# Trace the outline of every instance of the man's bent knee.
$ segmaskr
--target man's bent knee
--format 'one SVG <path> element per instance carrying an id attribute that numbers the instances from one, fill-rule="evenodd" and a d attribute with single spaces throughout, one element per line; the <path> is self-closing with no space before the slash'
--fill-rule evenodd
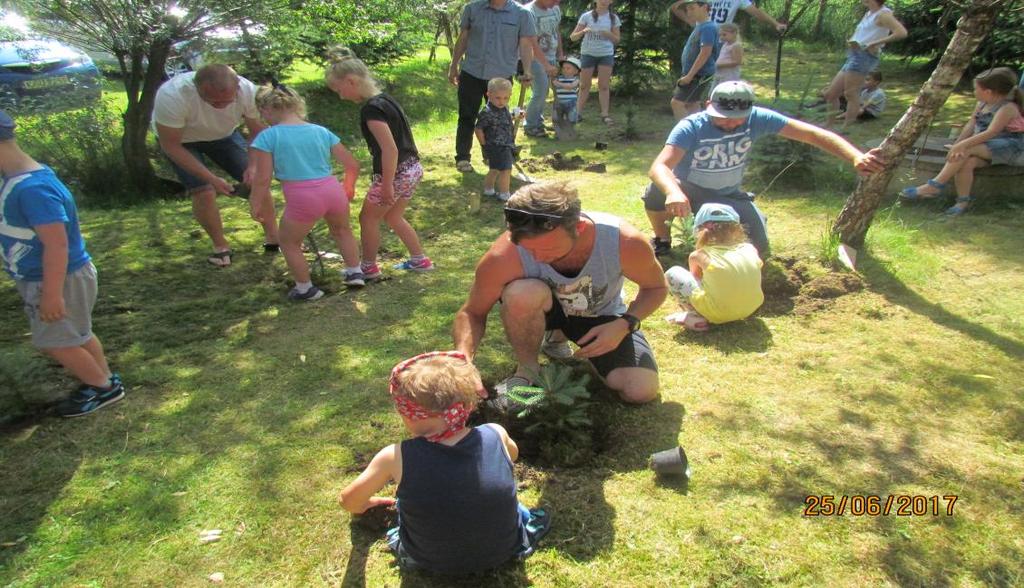
<path id="1" fill-rule="evenodd" d="M 533 279 L 519 279 L 508 283 L 503 289 L 501 299 L 503 307 L 508 313 L 519 314 L 534 311 L 547 312 L 551 307 L 551 288 L 541 280 Z"/>
<path id="2" fill-rule="evenodd" d="M 659 385 L 658 372 L 644 368 L 619 368 L 611 371 L 606 379 L 608 386 L 617 392 L 622 400 L 628 403 L 639 404 L 651 402 L 658 397 Z"/>

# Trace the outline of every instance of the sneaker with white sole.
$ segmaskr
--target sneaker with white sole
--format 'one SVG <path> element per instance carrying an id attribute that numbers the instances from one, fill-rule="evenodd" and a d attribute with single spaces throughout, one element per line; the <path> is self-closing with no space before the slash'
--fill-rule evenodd
<path id="1" fill-rule="evenodd" d="M 294 301 L 314 301 L 324 297 L 324 292 L 315 286 L 311 286 L 306 292 L 301 292 L 296 288 L 291 289 L 288 294 L 288 299 Z"/>
<path id="2" fill-rule="evenodd" d="M 361 263 L 360 267 L 364 280 L 368 282 L 382 278 L 381 277 L 381 271 L 377 263 L 369 264 Z"/>
<path id="3" fill-rule="evenodd" d="M 551 341 L 551 331 L 546 331 L 541 346 L 541 352 L 550 358 L 562 360 L 573 358 L 573 353 L 569 345 L 567 340 L 559 341 Z"/>
<path id="4" fill-rule="evenodd" d="M 111 385 L 109 389 L 104 389 L 86 385 L 82 385 L 65 400 L 56 406 L 57 414 L 62 417 L 69 418 L 87 415 L 103 407 L 121 400 L 125 395 L 125 388 L 118 374 L 114 374 L 111 378 Z"/>
<path id="5" fill-rule="evenodd" d="M 400 263 L 393 265 L 393 269 L 420 272 L 432 271 L 436 269 L 436 267 L 428 257 L 424 257 L 416 262 L 410 258 Z"/>
<path id="6" fill-rule="evenodd" d="M 361 287 L 365 286 L 365 276 L 360 270 L 343 270 L 343 282 L 346 286 L 353 287 Z"/>
<path id="7" fill-rule="evenodd" d="M 466 173 L 470 173 L 474 172 L 474 168 L 469 160 L 460 160 L 456 162 L 456 169 L 461 172 Z"/>

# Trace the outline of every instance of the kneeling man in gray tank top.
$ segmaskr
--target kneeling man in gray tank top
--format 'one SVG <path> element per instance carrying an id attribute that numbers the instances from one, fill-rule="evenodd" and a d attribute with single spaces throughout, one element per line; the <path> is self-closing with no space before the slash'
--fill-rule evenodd
<path id="1" fill-rule="evenodd" d="M 485 332 L 487 316 L 496 303 L 501 302 L 501 319 L 519 365 L 516 374 L 498 386 L 499 392 L 518 385 L 528 385 L 539 368 L 538 356 L 541 351 L 555 358 L 575 357 L 588 360 L 611 388 L 626 402 L 641 403 L 653 400 L 658 394 L 658 370 L 649 344 L 640 330 L 641 321 L 654 312 L 666 298 L 667 284 L 650 244 L 638 230 L 612 215 L 582 211 L 577 190 L 563 181 L 524 186 L 511 197 L 504 210 L 507 229 L 494 243 L 479 262 L 468 299 L 456 315 L 453 334 L 455 348 L 472 359 Z M 623 299 L 623 283 L 628 278 L 639 286 L 636 298 L 627 305 Z M 579 347 L 574 354 L 568 346 L 568 339 Z"/>

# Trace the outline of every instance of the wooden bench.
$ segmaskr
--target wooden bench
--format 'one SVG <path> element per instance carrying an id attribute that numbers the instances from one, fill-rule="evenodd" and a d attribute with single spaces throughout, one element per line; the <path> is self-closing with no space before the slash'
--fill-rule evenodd
<path id="1" fill-rule="evenodd" d="M 937 137 L 933 135 L 926 138 L 921 137 L 906 154 L 902 166 L 909 174 L 899 174 L 893 184 L 900 183 L 897 188 L 922 184 L 937 175 L 944 165 L 948 151 L 947 146 L 954 141 L 946 137 Z M 1009 196 L 1024 197 L 1024 166 L 996 165 L 979 168 L 975 173 L 975 179 L 972 191 L 974 196 L 985 198 L 1003 198 Z M 865 143 L 864 147 L 870 149 L 880 145 L 884 139 L 874 139 Z M 952 180 L 946 192 L 952 193 Z"/>

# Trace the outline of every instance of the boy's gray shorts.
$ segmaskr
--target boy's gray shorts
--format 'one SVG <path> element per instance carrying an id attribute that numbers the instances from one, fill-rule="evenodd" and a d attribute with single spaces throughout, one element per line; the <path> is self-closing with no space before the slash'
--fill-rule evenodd
<path id="1" fill-rule="evenodd" d="M 66 275 L 63 292 L 66 315 L 64 319 L 54 322 L 43 322 L 39 316 L 39 307 L 42 289 L 42 282 L 16 280 L 16 287 L 24 302 L 24 308 L 30 323 L 33 345 L 38 348 L 78 347 L 92 339 L 92 326 L 91 313 L 97 298 L 97 271 L 91 262 Z"/>

